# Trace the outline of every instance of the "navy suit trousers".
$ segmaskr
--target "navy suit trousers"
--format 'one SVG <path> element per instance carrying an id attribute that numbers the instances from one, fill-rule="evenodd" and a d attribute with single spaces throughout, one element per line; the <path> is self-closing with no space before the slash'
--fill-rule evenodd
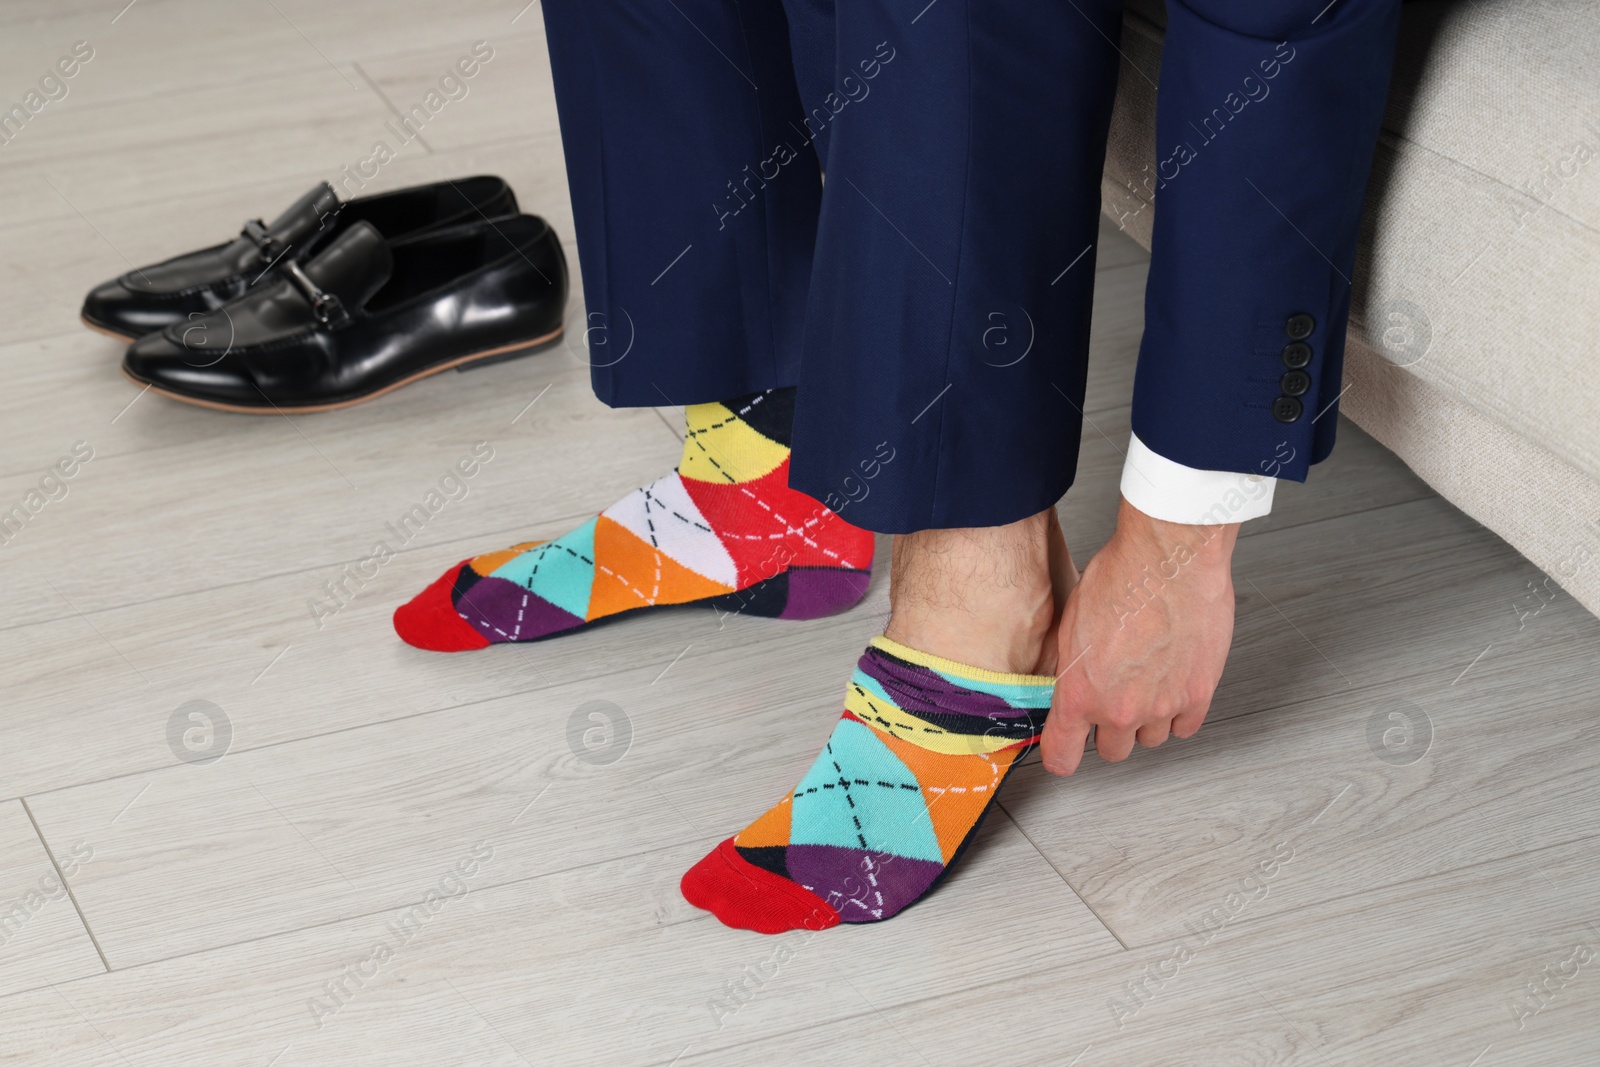
<path id="1" fill-rule="evenodd" d="M 1050 507 L 1073 483 L 1081 426 L 1105 143 L 1120 65 L 1121 0 L 543 0 L 582 269 L 587 349 L 597 396 L 611 406 L 684 405 L 798 385 L 790 483 L 870 530 L 889 532 L 1006 524 Z M 1187 466 L 1300 478 L 1332 449 L 1356 232 L 1393 58 L 1400 0 L 1170 0 L 1157 117 L 1154 241 L 1132 415 L 1135 433 L 1156 452 Z"/>

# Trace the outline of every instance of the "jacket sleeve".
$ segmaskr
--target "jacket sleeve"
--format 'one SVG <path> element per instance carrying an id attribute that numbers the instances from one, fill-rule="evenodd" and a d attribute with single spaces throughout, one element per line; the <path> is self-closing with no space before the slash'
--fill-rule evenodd
<path id="1" fill-rule="evenodd" d="M 1155 214 L 1145 327 L 1136 375 L 1132 419 L 1135 436 L 1158 455 L 1189 467 L 1305 480 L 1309 465 L 1326 458 L 1334 442 L 1354 255 L 1364 197 L 1394 58 L 1400 0 L 1167 0 L 1168 24 L 1158 93 Z"/>

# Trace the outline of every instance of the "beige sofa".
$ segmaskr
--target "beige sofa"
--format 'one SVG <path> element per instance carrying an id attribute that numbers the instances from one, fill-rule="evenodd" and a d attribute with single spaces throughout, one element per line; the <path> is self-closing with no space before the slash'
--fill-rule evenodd
<path id="1" fill-rule="evenodd" d="M 1430 0 L 1405 4 L 1398 60 L 1368 196 L 1356 272 L 1341 411 L 1397 455 L 1442 495 L 1509 542 L 1590 610 L 1600 615 L 1600 7 L 1591 0 Z M 1161 0 L 1132 0 L 1120 44 L 1125 55 L 1103 184 L 1104 212 L 1148 249 L 1154 210 L 1143 179 L 1156 160 L 1154 117 L 1163 23 Z"/>

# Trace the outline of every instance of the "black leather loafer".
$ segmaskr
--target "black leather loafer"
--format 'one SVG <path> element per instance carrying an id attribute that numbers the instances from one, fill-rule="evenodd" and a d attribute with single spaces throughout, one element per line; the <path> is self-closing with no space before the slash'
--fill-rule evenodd
<path id="1" fill-rule="evenodd" d="M 349 406 L 449 368 L 461 369 L 532 353 L 559 342 L 569 279 L 561 246 L 543 219 L 524 215 L 439 230 L 390 242 L 365 220 L 348 227 L 305 264 L 290 263 L 232 304 L 135 341 L 126 354 L 123 369 L 132 379 L 174 399 L 228 411 L 259 413 L 324 411 Z"/>
<path id="2" fill-rule="evenodd" d="M 237 298 L 281 263 L 303 259 L 330 238 L 359 222 L 369 222 L 390 240 L 462 223 L 515 215 L 518 209 L 514 194 L 502 178 L 483 176 L 425 185 L 341 202 L 332 187 L 324 182 L 309 192 L 268 226 L 256 219 L 246 223 L 240 236 L 229 242 L 138 269 L 94 288 L 85 299 L 81 316 L 89 327 L 127 341 L 210 312 Z"/>

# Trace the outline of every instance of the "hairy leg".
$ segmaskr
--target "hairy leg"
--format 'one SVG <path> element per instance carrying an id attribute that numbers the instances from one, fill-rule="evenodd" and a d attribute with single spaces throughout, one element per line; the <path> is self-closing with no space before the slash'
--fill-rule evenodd
<path id="1" fill-rule="evenodd" d="M 1068 594 L 1078 578 L 1053 508 L 1006 526 L 923 531 L 894 538 L 890 588 L 891 616 L 884 635 L 894 641 L 938 656 L 1002 672 L 1054 673 L 1056 651 L 1053 635 Z"/>

